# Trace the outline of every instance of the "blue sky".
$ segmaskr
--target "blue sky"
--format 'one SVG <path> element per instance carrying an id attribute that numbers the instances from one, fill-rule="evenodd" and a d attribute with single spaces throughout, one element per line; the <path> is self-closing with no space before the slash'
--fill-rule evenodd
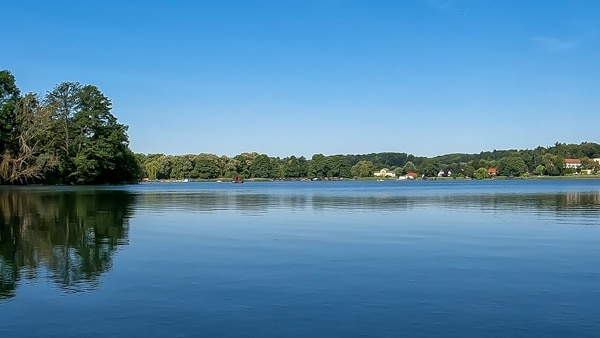
<path id="1" fill-rule="evenodd" d="M 22 1 L 2 5 L 4 31 L 0 51 L 0 68 L 12 71 L 22 92 L 45 93 L 63 80 L 95 85 L 114 102 L 113 115 L 129 126 L 130 146 L 135 152 L 178 154 L 205 152 L 231 156 L 253 150 L 274 156 L 363 153 L 390 151 L 429 156 L 447 153 L 548 146 L 558 141 L 570 143 L 599 142 L 600 110 L 600 2 L 589 0 L 552 1 L 432 0 L 382 1 L 323 0 L 313 1 L 70 1 Z"/>

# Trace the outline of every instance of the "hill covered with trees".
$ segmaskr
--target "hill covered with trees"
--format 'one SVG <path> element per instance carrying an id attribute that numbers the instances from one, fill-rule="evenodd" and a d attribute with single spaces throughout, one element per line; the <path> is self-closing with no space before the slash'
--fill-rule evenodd
<path id="1" fill-rule="evenodd" d="M 97 87 L 73 82 L 63 82 L 43 96 L 32 93 L 22 94 L 16 84 L 14 76 L 7 70 L 1 70 L 0 75 L 0 184 L 19 184 L 38 183 L 61 184 L 94 184 L 136 182 L 140 175 L 140 167 L 128 145 L 127 126 L 118 123 L 116 117 L 111 113 L 112 103 Z"/>
<path id="2" fill-rule="evenodd" d="M 591 160 L 600 157 L 600 144 L 585 142 L 580 144 L 557 143 L 553 146 L 522 150 L 499 150 L 487 151 L 476 154 L 448 154 L 431 158 L 414 156 L 410 154 L 390 152 L 358 155 L 338 155 L 326 156 L 322 154 L 315 154 L 310 158 L 291 156 L 285 158 L 271 157 L 266 154 L 253 153 L 243 153 L 233 157 L 221 156 L 206 153 L 174 156 L 161 154 L 136 154 L 144 176 L 151 180 L 164 179 L 180 180 L 185 178 L 194 179 L 205 179 L 228 178 L 238 175 L 248 178 L 293 179 L 306 178 L 335 178 L 372 177 L 374 172 L 384 168 L 392 170 L 399 175 L 413 172 L 430 177 L 437 176 L 440 171 L 447 169 L 452 177 L 471 177 L 482 178 L 486 177 L 488 168 L 496 168 L 499 175 L 506 176 L 540 175 L 559 176 L 586 169 L 596 171 L 600 170 L 600 163 Z M 565 168 L 564 162 L 566 158 L 580 159 L 582 166 L 577 170 Z"/>

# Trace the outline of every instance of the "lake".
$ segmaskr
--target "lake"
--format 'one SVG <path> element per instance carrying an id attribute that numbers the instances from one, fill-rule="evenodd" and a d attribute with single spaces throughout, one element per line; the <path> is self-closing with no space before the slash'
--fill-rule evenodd
<path id="1" fill-rule="evenodd" d="M 216 183 L 155 183 L 113 187 L 0 187 L 0 337 L 335 337 L 464 337 L 469 336 L 598 337 L 600 325 L 600 180 L 500 180 L 496 181 L 277 182 Z"/>

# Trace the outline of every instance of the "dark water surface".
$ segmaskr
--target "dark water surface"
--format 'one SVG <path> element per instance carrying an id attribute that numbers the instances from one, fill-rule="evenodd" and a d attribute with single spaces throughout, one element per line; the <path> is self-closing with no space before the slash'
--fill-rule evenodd
<path id="1" fill-rule="evenodd" d="M 313 182 L 265 183 L 162 183 L 120 187 L 56 187 L 0 188 L 0 337 L 347 337 L 493 336 L 512 337 L 598 337 L 600 333 L 600 180 L 594 180 L 528 181 Z"/>

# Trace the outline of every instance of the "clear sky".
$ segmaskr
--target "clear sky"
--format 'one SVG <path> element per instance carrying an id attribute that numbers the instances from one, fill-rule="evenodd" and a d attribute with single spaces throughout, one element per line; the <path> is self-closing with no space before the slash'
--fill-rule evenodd
<path id="1" fill-rule="evenodd" d="M 205 152 L 231 156 L 251 151 L 277 156 L 324 154 L 353 154 L 389 151 L 411 153 L 422 157 L 447 153 L 548 146 L 558 142 L 600 141 L 600 0 L 448 0 L 362 1 L 343 0 L 163 1 L 71 1 L 21 0 L 2 4 L 3 33 L 0 45 L 0 68 L 12 71 L 22 92 L 46 93 L 63 80 L 95 85 L 114 102 L 113 115 L 129 126 L 130 146 L 134 152 L 178 154 Z"/>

